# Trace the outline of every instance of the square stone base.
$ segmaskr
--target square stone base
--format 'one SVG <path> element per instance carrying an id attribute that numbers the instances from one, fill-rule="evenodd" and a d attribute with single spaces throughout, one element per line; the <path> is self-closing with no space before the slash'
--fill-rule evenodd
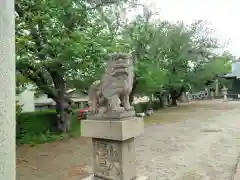
<path id="1" fill-rule="evenodd" d="M 115 140 L 123 141 L 133 137 L 139 136 L 139 135 L 144 133 L 144 123 L 143 118 L 139 117 L 132 117 L 121 120 L 83 120 L 81 123 L 81 130 L 82 136 L 86 137 L 97 138 Z"/>
<path id="2" fill-rule="evenodd" d="M 83 136 L 92 138 L 93 148 L 93 172 L 94 176 L 90 176 L 89 179 L 102 180 L 144 180 L 144 177 L 136 177 L 137 174 L 136 169 L 136 158 L 134 141 L 135 137 L 143 133 L 144 131 L 144 123 L 143 118 L 133 117 L 123 119 L 119 120 L 86 120 L 82 121 L 81 127 L 81 131 Z"/>
<path id="3" fill-rule="evenodd" d="M 106 180 L 104 179 L 100 178 L 93 176 L 95 175 L 90 175 L 89 177 L 82 179 L 85 180 Z M 130 180 L 148 180 L 150 179 L 146 176 L 139 176 L 137 177 L 136 177 Z M 105 179 L 107 180 L 109 179 Z M 109 180 L 111 180 L 110 178 Z"/>
<path id="4" fill-rule="evenodd" d="M 100 139 L 95 139 L 94 137 L 93 142 L 93 154 L 94 174 L 95 176 L 103 179 L 116 180 L 128 180 L 133 179 L 136 175 L 136 157 L 134 143 L 134 138 L 131 138 L 127 140 L 123 141 L 108 140 Z"/>

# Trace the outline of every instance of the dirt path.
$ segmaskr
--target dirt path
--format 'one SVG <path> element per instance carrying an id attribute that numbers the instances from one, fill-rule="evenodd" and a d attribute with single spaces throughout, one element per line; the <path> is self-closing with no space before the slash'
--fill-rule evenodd
<path id="1" fill-rule="evenodd" d="M 240 103 L 222 103 L 218 100 L 213 101 L 208 101 L 194 102 L 175 108 L 169 108 L 161 112 L 156 113 L 145 121 L 145 134 L 136 139 L 136 143 L 137 165 L 139 174 L 148 175 L 150 179 L 163 180 L 230 180 L 234 173 L 237 157 L 240 151 L 240 125 L 239 121 L 240 107 Z M 38 146 L 33 148 L 25 147 L 21 147 L 17 149 L 18 160 L 17 171 L 17 180 L 26 180 L 30 179 L 37 180 L 76 180 L 81 179 L 91 172 L 91 157 L 92 150 L 90 144 L 90 140 L 85 138 L 75 139 Z"/>

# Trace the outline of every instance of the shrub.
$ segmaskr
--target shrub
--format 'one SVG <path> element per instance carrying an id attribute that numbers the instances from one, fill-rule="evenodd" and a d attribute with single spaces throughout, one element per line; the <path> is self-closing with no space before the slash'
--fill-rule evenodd
<path id="1" fill-rule="evenodd" d="M 64 138 L 68 136 L 57 132 L 57 117 L 55 112 L 51 111 L 36 111 L 38 112 L 23 113 L 19 116 L 17 117 L 16 138 L 17 144 L 36 144 L 43 143 L 55 140 L 59 140 Z M 77 119 L 75 114 L 73 115 L 72 124 L 72 129 L 69 133 L 70 136 L 80 136 L 80 123 Z"/>
<path id="2" fill-rule="evenodd" d="M 19 117 L 22 111 L 22 105 L 19 104 L 19 101 L 16 101 L 16 117 Z"/>
<path id="3" fill-rule="evenodd" d="M 148 104 L 150 103 L 146 102 L 143 102 L 145 103 L 139 103 L 134 105 L 134 106 L 136 113 L 139 113 L 146 112 L 148 108 Z"/>
<path id="4" fill-rule="evenodd" d="M 162 108 L 160 102 L 157 100 L 156 100 L 152 102 L 152 108 L 153 110 L 157 110 L 161 108 Z"/>
<path id="5" fill-rule="evenodd" d="M 140 113 L 145 112 L 149 109 L 152 108 L 153 110 L 157 110 L 161 108 L 160 102 L 156 100 L 156 101 L 149 102 L 139 103 L 134 105 L 134 106 L 136 113 Z"/>

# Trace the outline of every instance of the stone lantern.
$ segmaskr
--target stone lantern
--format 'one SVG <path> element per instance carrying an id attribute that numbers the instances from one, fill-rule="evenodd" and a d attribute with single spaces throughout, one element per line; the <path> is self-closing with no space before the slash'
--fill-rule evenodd
<path id="1" fill-rule="evenodd" d="M 226 101 L 227 101 L 227 90 L 228 90 L 225 86 L 222 88 L 223 100 Z"/>

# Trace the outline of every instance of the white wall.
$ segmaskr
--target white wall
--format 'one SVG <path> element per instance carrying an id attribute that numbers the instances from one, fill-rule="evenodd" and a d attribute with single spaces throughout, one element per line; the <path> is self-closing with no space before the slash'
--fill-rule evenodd
<path id="1" fill-rule="evenodd" d="M 149 101 L 151 99 L 147 96 L 143 96 L 141 97 L 134 97 L 133 104 L 144 103 Z"/>
<path id="2" fill-rule="evenodd" d="M 55 105 L 56 103 L 50 98 L 48 98 L 46 94 L 40 95 L 40 96 L 36 98 L 34 95 L 34 91 L 35 87 L 33 85 L 29 84 L 29 86 L 28 84 L 25 91 L 24 91 L 15 98 L 18 100 L 20 105 L 23 105 L 23 112 L 32 112 L 36 110 L 35 107 L 36 104 L 50 104 Z M 71 99 L 74 101 L 86 101 L 88 98 L 89 97 L 81 93 L 75 92 L 71 93 L 69 93 L 69 97 L 73 97 Z"/>
<path id="3" fill-rule="evenodd" d="M 55 102 L 50 98 L 48 98 L 46 94 L 42 94 L 44 95 L 40 95 L 37 99 L 36 97 L 34 101 L 36 104 L 45 104 L 43 103 L 49 104 L 47 103 L 51 104 L 49 103 L 55 104 Z"/>
<path id="4" fill-rule="evenodd" d="M 22 107 L 23 111 L 21 112 L 31 112 L 35 111 L 35 105 L 34 100 L 35 102 L 34 93 L 33 86 L 31 85 L 27 85 L 26 90 L 25 90 L 20 94 L 16 97 L 16 100 L 18 100 L 20 105 L 22 105 Z"/>

